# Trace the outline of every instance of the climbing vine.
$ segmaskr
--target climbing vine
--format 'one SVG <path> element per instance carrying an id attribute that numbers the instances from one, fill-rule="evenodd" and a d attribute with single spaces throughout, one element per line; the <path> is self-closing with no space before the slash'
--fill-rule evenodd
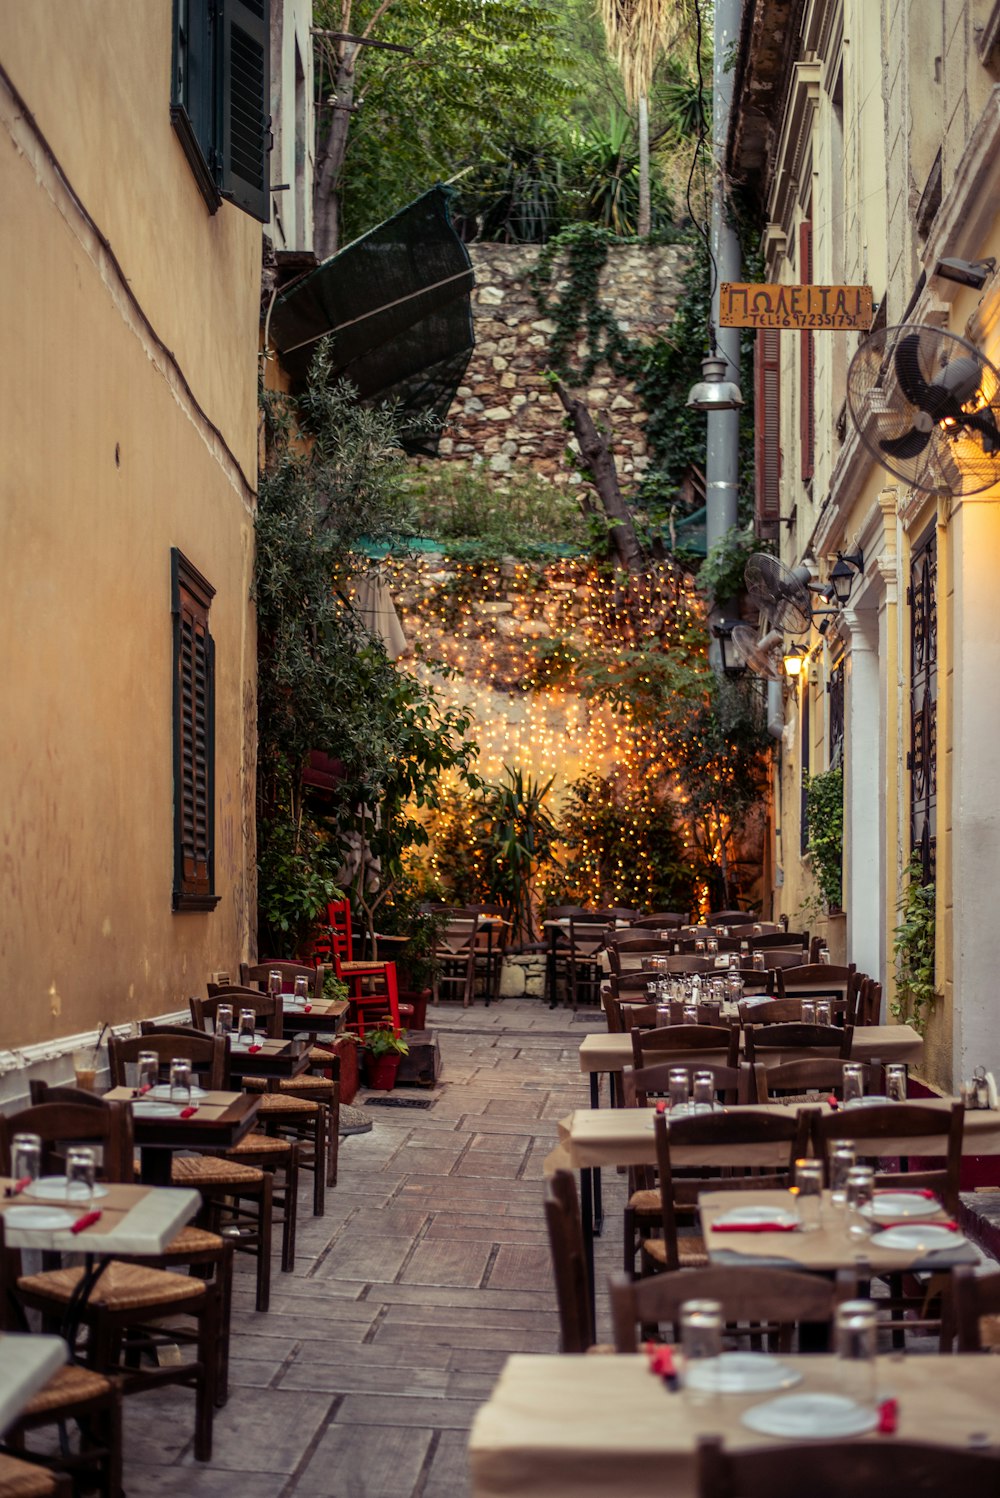
<path id="1" fill-rule="evenodd" d="M 900 919 L 894 930 L 893 954 L 897 962 L 897 983 L 896 996 L 890 1007 L 894 1018 L 910 1024 L 923 1035 L 933 1006 L 939 995 L 935 982 L 935 945 L 936 895 L 934 883 L 923 884 L 921 858 L 915 853 L 907 867 L 898 905 Z"/>
<path id="2" fill-rule="evenodd" d="M 587 381 L 603 361 L 618 375 L 631 377 L 636 348 L 622 331 L 613 312 L 601 301 L 600 280 L 612 244 L 623 242 L 610 231 L 595 224 L 583 223 L 572 225 L 546 243 L 528 279 L 540 311 L 557 325 L 549 344 L 552 370 L 574 385 Z M 587 351 L 574 366 L 570 356 L 573 345 L 585 339 Z M 551 293 L 558 258 L 560 262 L 558 278 L 561 290 L 558 296 Z"/>
<path id="3" fill-rule="evenodd" d="M 808 848 L 820 892 L 828 908 L 840 908 L 842 895 L 843 812 L 843 777 L 840 767 L 809 778 L 807 790 Z"/>

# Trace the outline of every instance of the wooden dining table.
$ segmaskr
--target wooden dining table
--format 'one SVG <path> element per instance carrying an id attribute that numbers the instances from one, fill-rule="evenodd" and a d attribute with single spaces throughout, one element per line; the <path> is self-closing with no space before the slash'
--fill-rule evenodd
<path id="1" fill-rule="evenodd" d="M 0 1437 L 12 1425 L 32 1398 L 67 1361 L 69 1348 L 63 1338 L 53 1335 L 0 1333 Z"/>
<path id="2" fill-rule="evenodd" d="M 253 1047 L 238 1042 L 234 1037 L 230 1044 L 228 1056 L 230 1075 L 234 1078 L 279 1078 L 284 1079 L 302 1075 L 309 1067 L 309 1043 L 303 1040 L 265 1037 L 256 1041 Z"/>
<path id="3" fill-rule="evenodd" d="M 335 1035 L 342 1029 L 350 1006 L 350 1000 L 319 1000 L 296 1003 L 291 994 L 283 994 L 283 1034 L 286 1039 L 292 1039 L 303 1032 L 327 1035 Z"/>
<path id="4" fill-rule="evenodd" d="M 153 1187 L 145 1184 L 101 1183 L 92 1202 L 70 1204 L 23 1194 L 13 1198 L 0 1197 L 6 1247 L 10 1248 L 102 1256 L 157 1256 L 201 1208 L 201 1194 L 194 1189 Z M 102 1212 L 98 1220 L 76 1235 L 66 1226 L 31 1227 L 20 1224 L 21 1208 L 42 1205 L 62 1208 L 78 1219 L 94 1208 Z M 0 1177 L 0 1192 L 13 1183 L 9 1177 Z"/>
<path id="5" fill-rule="evenodd" d="M 171 1179 L 171 1157 L 174 1152 L 229 1149 L 239 1143 L 252 1128 L 260 1107 L 260 1094 L 231 1091 L 206 1090 L 200 1097 L 196 1092 L 191 1100 L 196 1110 L 189 1118 L 181 1118 L 179 1106 L 166 1099 L 136 1099 L 131 1088 L 120 1085 L 104 1095 L 107 1100 L 140 1105 L 132 1109 L 135 1142 L 140 1152 L 141 1179 L 146 1185 L 169 1186 Z"/>
<path id="6" fill-rule="evenodd" d="M 477 1412 L 469 1438 L 472 1498 L 621 1498 L 622 1493 L 655 1494 L 670 1498 L 695 1498 L 695 1450 L 700 1436 L 721 1435 L 732 1450 L 787 1444 L 779 1437 L 754 1433 L 740 1417 L 777 1396 L 767 1393 L 692 1397 L 687 1391 L 670 1392 L 641 1355 L 577 1356 L 511 1355 L 488 1401 Z M 874 1442 L 921 1441 L 964 1449 L 971 1441 L 1000 1444 L 1000 1360 L 979 1353 L 939 1357 L 896 1355 L 876 1359 L 877 1399 L 896 1398 L 898 1408 L 897 1434 L 853 1437 Z M 793 1392 L 856 1394 L 856 1366 L 829 1355 L 794 1355 L 780 1358 L 800 1381 Z"/>

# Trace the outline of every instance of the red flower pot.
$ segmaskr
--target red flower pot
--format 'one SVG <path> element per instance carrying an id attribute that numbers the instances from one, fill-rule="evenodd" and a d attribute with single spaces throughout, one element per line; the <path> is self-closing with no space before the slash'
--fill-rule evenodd
<path id="1" fill-rule="evenodd" d="M 401 1058 L 398 1053 L 390 1053 L 377 1057 L 367 1056 L 366 1061 L 368 1085 L 372 1090 L 387 1091 L 393 1090 Z"/>

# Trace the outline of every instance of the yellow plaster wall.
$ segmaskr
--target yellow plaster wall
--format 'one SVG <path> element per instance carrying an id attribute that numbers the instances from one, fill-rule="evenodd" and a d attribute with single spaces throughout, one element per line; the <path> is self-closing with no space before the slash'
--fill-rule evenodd
<path id="1" fill-rule="evenodd" d="M 160 337 L 174 353 L 196 397 L 222 433 L 252 485 L 255 475 L 256 369 L 242 355 L 257 339 L 258 303 L 246 288 L 259 284 L 261 225 L 227 203 L 211 216 L 170 123 L 171 0 L 13 0 L 0 6 L 0 64 L 28 105 L 75 193 L 106 236 L 131 288 Z M 23 234 L 10 265 L 19 265 L 33 250 Z"/>
<path id="2" fill-rule="evenodd" d="M 0 382 L 6 441 L 0 477 L 0 635 L 4 666 L 4 705 L 0 733 L 0 1048 L 30 1044 L 169 1009 L 200 990 L 210 969 L 232 966 L 248 951 L 253 898 L 254 623 L 249 597 L 253 549 L 253 498 L 232 461 L 176 382 L 48 167 L 12 145 L 17 125 L 0 99 L 0 154 L 5 213 L 0 218 L 0 259 L 17 270 L 0 292 L 5 343 Z M 172 685 L 171 546 L 178 546 L 217 589 L 210 619 L 216 646 L 216 889 L 223 899 L 214 913 L 172 914 Z M 254 379 L 256 279 L 245 220 L 204 253 L 204 285 L 229 286 L 224 295 L 181 293 L 181 264 L 191 255 L 185 228 L 156 217 L 138 228 L 126 258 L 159 313 L 174 296 L 169 337 L 192 357 L 217 339 L 216 382 L 229 364 L 234 391 L 218 395 L 212 412 L 252 468 L 255 419 L 237 387 Z M 85 59 L 102 52 L 93 39 L 128 25 L 128 12 L 160 13 L 144 0 L 140 6 L 45 5 L 50 41 L 31 68 L 46 116 L 75 44 Z M 104 206 L 123 213 L 126 189 L 139 219 L 151 194 L 139 191 L 129 148 L 140 132 L 121 124 L 120 156 L 92 169 L 98 178 L 121 177 Z M 98 59 L 80 129 L 88 128 L 108 58 Z M 4 34 L 15 11 L 29 31 L 38 25 L 33 5 L 0 8 Z M 144 261 L 141 242 L 158 228 L 165 241 Z M 229 317 L 238 303 L 237 327 L 252 324 L 241 353 Z M 78 80 L 62 103 L 67 121 L 84 91 Z M 175 251 L 178 259 L 161 287 L 152 283 Z M 53 119 L 72 154 L 67 125 Z M 169 150 L 161 176 L 172 175 Z"/>

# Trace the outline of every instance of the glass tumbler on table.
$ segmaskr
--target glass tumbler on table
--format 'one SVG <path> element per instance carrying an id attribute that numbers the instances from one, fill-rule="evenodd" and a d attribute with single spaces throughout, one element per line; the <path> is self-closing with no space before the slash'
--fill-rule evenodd
<path id="1" fill-rule="evenodd" d="M 304 1002 L 308 999 L 308 980 L 303 974 L 294 978 L 294 995 L 295 999 Z"/>
<path id="2" fill-rule="evenodd" d="M 668 1073 L 668 1092 L 669 1106 L 671 1110 L 687 1105 L 689 1094 L 689 1075 L 686 1069 L 674 1068 Z"/>
<path id="3" fill-rule="evenodd" d="M 843 1101 L 845 1105 L 850 1102 L 864 1097 L 864 1070 L 861 1063 L 845 1062 L 842 1069 L 843 1083 Z"/>
<path id="4" fill-rule="evenodd" d="M 683 1012 L 683 1022 L 686 1024 L 696 1024 L 699 1020 L 699 1015 L 697 1003 L 692 1004 L 690 1003 L 684 1005 Z"/>
<path id="5" fill-rule="evenodd" d="M 794 1187 L 801 1231 L 816 1231 L 821 1225 L 823 1178 L 823 1168 L 821 1160 L 810 1158 L 795 1160 L 794 1171 Z"/>
<path id="6" fill-rule="evenodd" d="M 137 1060 L 137 1087 L 140 1093 L 151 1090 L 157 1085 L 159 1076 L 159 1054 L 154 1051 L 140 1051 Z"/>
<path id="7" fill-rule="evenodd" d="M 877 1375 L 876 1371 L 877 1319 L 876 1305 L 870 1300 L 854 1300 L 844 1302 L 837 1307 L 835 1322 L 835 1344 L 837 1357 L 845 1363 L 846 1385 L 843 1391 L 867 1409 L 875 1409 L 877 1402 Z"/>
<path id="8" fill-rule="evenodd" d="M 907 1069 L 904 1063 L 890 1063 L 885 1067 L 886 1089 L 886 1095 L 890 1100 L 904 1102 L 907 1097 Z"/>
<path id="9" fill-rule="evenodd" d="M 172 1058 L 170 1065 L 170 1096 L 171 1102 L 178 1103 L 185 1107 L 190 1105 L 191 1098 L 192 1073 L 190 1060 L 186 1058 Z"/>
<path id="10" fill-rule="evenodd" d="M 832 1006 L 830 1000 L 817 1000 L 815 1004 L 815 1023 L 829 1027 L 832 1023 Z"/>
<path id="11" fill-rule="evenodd" d="M 231 1035 L 233 1027 L 233 1009 L 231 1004 L 219 1004 L 216 1010 L 215 1025 L 215 1034 L 227 1037 Z"/>
<path id="12" fill-rule="evenodd" d="M 872 1222 L 866 1214 L 872 1203 L 874 1195 L 874 1171 L 869 1167 L 856 1165 L 848 1171 L 846 1184 L 848 1217 L 848 1230 L 851 1237 L 866 1238 L 872 1234 Z"/>
<path id="13" fill-rule="evenodd" d="M 96 1164 L 95 1150 L 88 1147 L 75 1146 L 68 1148 L 66 1156 L 66 1197 L 69 1202 L 89 1205 L 93 1198 Z"/>
<path id="14" fill-rule="evenodd" d="M 701 1070 L 694 1072 L 692 1090 L 692 1099 L 695 1106 L 695 1111 L 710 1111 L 714 1108 L 715 1096 L 715 1081 L 711 1071 Z"/>
<path id="15" fill-rule="evenodd" d="M 255 1040 L 256 1012 L 251 1009 L 240 1009 L 238 1039 L 240 1044 L 249 1046 L 254 1044 Z"/>
<path id="16" fill-rule="evenodd" d="M 707 955 L 717 956 L 719 951 L 719 940 L 717 936 L 707 937 L 705 945 Z"/>
<path id="17" fill-rule="evenodd" d="M 764 952 L 754 952 L 752 955 L 752 967 L 753 971 L 762 973 L 766 971 L 766 961 Z"/>
<path id="18" fill-rule="evenodd" d="M 704 955 L 706 951 L 706 943 L 704 938 L 695 938 L 695 953 L 699 955 Z"/>
<path id="19" fill-rule="evenodd" d="M 687 1395 L 696 1399 L 710 1396 L 710 1391 L 695 1388 L 692 1378 L 693 1373 L 697 1379 L 696 1371 L 721 1355 L 724 1321 L 721 1303 L 709 1300 L 691 1300 L 682 1303 L 680 1310 L 681 1346 L 684 1363 L 684 1388 Z"/>
<path id="20" fill-rule="evenodd" d="M 829 1155 L 829 1180 L 831 1195 L 831 1204 L 836 1208 L 845 1208 L 847 1203 L 847 1184 L 848 1174 L 856 1166 L 856 1154 L 852 1147 L 840 1144 Z"/>
<path id="21" fill-rule="evenodd" d="M 801 1002 L 801 1023 L 813 1025 L 817 1022 L 816 1015 L 816 1005 L 814 1000 L 803 999 Z"/>
<path id="22" fill-rule="evenodd" d="M 11 1171 L 13 1180 L 17 1182 L 27 1179 L 33 1181 L 38 1179 L 40 1173 L 42 1142 L 40 1136 L 30 1133 L 16 1133 L 11 1142 Z"/>
<path id="23" fill-rule="evenodd" d="M 270 970 L 268 977 L 268 992 L 273 995 L 282 993 L 282 978 L 280 970 Z"/>

